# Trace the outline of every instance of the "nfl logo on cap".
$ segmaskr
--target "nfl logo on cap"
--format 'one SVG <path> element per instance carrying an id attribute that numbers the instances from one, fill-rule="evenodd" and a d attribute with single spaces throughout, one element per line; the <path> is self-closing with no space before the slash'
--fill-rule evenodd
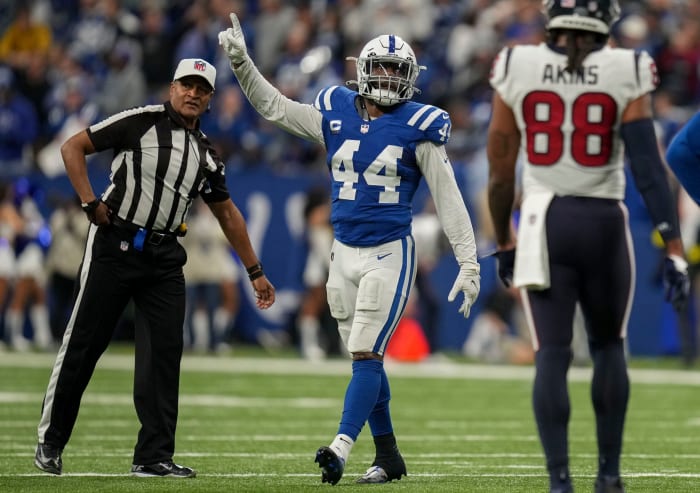
<path id="1" fill-rule="evenodd" d="M 204 60 L 200 59 L 182 59 L 179 63 L 175 72 L 173 79 L 175 81 L 188 76 L 195 76 L 204 78 L 211 87 L 212 91 L 215 88 L 216 70 L 213 66 Z"/>

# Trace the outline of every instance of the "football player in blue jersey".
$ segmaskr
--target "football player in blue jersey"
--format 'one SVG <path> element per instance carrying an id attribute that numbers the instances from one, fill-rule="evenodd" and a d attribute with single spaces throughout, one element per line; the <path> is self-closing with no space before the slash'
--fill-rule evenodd
<path id="1" fill-rule="evenodd" d="M 672 140 L 666 152 L 666 157 L 668 164 L 680 183 L 696 203 L 700 206 L 700 113 L 696 113 L 681 129 Z"/>
<path id="2" fill-rule="evenodd" d="M 383 364 L 384 352 L 406 306 L 416 276 L 416 254 L 412 234 L 412 199 L 420 181 L 424 177 L 434 199 L 441 223 L 461 269 L 447 299 L 452 302 L 460 292 L 465 296 L 459 310 L 467 318 L 480 289 L 480 272 L 471 222 L 459 190 L 444 146 L 450 135 L 450 116 L 440 108 L 410 101 L 421 69 L 409 44 L 396 35 L 382 35 L 368 42 L 356 60 L 358 91 L 334 85 L 321 90 L 314 104 L 303 104 L 286 98 L 261 75 L 248 55 L 243 35 L 236 14 L 231 14 L 232 27 L 219 34 L 219 41 L 230 60 L 232 69 L 248 99 L 262 116 L 290 133 L 325 146 L 331 179 L 331 219 L 334 235 L 328 280 L 326 286 L 330 310 L 337 322 L 340 335 L 352 358 L 352 376 L 346 391 L 342 416 L 337 434 L 329 446 L 319 447 L 315 459 L 322 471 L 322 481 L 335 485 L 341 478 L 351 449 L 365 423 L 369 424 L 377 451 L 372 466 L 357 481 L 361 483 L 384 483 L 406 475 L 406 467 L 396 443 L 389 408 L 390 388 Z"/>

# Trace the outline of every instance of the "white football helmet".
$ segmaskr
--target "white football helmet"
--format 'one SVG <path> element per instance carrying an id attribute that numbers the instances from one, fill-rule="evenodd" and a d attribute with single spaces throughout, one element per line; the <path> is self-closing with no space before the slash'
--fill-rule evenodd
<path id="1" fill-rule="evenodd" d="M 367 43 L 363 48 L 358 58 L 348 56 L 348 60 L 356 60 L 357 81 L 349 81 L 357 84 L 359 94 L 374 101 L 379 105 L 390 106 L 411 99 L 414 92 L 421 93 L 414 85 L 420 71 L 427 68 L 417 64 L 416 57 L 410 45 L 398 36 L 394 35 L 380 35 Z"/>

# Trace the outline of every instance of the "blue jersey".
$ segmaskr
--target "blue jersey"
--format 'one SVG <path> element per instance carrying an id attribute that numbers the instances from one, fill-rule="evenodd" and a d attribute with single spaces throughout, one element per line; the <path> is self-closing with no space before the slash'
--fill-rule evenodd
<path id="1" fill-rule="evenodd" d="M 380 117 L 370 121 L 361 118 L 356 106 L 357 92 L 340 86 L 331 86 L 320 91 L 314 105 L 323 115 L 322 127 L 327 153 L 327 160 L 332 180 L 332 204 L 331 219 L 336 239 L 350 246 L 374 246 L 405 237 L 411 233 L 412 201 L 422 175 L 416 161 L 416 147 L 423 140 L 445 145 L 449 137 L 451 125 L 448 113 L 439 108 L 410 101 L 397 105 Z"/>
<path id="2" fill-rule="evenodd" d="M 700 205 L 700 113 L 696 113 L 683 127 L 673 139 L 668 148 L 666 156 L 669 166 L 676 176 L 680 183 L 694 201 Z"/>

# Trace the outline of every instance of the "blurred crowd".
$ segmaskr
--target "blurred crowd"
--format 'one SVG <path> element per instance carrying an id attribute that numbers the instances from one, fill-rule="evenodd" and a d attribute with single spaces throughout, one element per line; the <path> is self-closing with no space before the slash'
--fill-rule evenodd
<path id="1" fill-rule="evenodd" d="M 58 339 L 65 321 L 65 306 L 52 313 L 44 308 L 68 289 L 65 284 L 51 296 L 52 278 L 59 273 L 69 284 L 75 255 L 58 255 L 60 267 L 49 261 L 52 248 L 61 248 L 61 236 L 74 235 L 68 242 L 79 244 L 85 221 L 71 221 L 81 215 L 73 197 L 53 197 L 33 186 L 32 176 L 56 177 L 64 174 L 59 147 L 69 135 L 104 117 L 127 108 L 165 101 L 176 62 L 182 58 L 204 58 L 217 66 L 217 91 L 201 126 L 232 171 L 264 166 L 278 174 L 303 172 L 326 174 L 323 149 L 280 131 L 256 115 L 241 93 L 218 44 L 217 33 L 230 25 L 229 12 L 238 13 L 252 57 L 262 72 L 288 97 L 311 103 L 321 87 L 356 79 L 354 64 L 345 58 L 357 55 L 367 39 L 390 31 L 410 42 L 421 64 L 429 68 L 419 76 L 417 101 L 441 106 L 450 112 L 453 126 L 448 149 L 475 225 L 481 252 L 489 252 L 492 240 L 484 206 L 487 174 L 485 143 L 491 95 L 488 77 L 493 58 L 503 45 L 541 42 L 544 38 L 541 0 L 5 0 L 0 7 L 0 291 L 5 343 L 22 350 L 29 343 L 21 338 L 25 313 L 30 315 L 36 345 L 45 348 Z M 700 107 L 700 0 L 622 1 L 622 19 L 614 26 L 613 43 L 624 47 L 647 49 L 657 62 L 661 83 L 654 97 L 660 144 L 665 146 L 678 128 Z M 209 306 L 210 319 L 217 321 L 206 348 L 222 347 L 235 317 L 237 294 L 224 291 L 221 312 Z M 90 165 L 107 169 L 111 156 L 97 156 Z M 693 210 L 689 235 L 697 236 L 699 222 Z M 197 315 L 188 312 L 188 320 L 197 326 Z M 307 354 L 325 354 L 309 345 Z M 518 307 L 511 301 L 493 306 Z M 502 308 L 494 311 L 503 322 Z"/>

